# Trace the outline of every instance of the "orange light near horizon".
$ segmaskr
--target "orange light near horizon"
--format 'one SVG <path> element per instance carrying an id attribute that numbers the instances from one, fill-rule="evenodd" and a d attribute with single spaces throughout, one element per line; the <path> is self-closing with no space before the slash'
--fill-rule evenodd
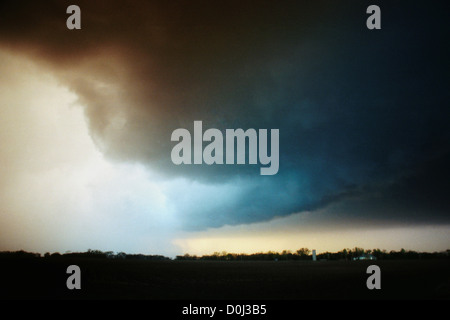
<path id="1" fill-rule="evenodd" d="M 365 249 L 398 250 L 402 248 L 408 250 L 430 252 L 447 250 L 450 243 L 450 226 L 443 226 L 403 227 L 383 229 L 354 230 L 350 229 L 333 231 L 329 230 L 316 231 L 312 230 L 299 232 L 292 229 L 288 231 L 284 230 L 281 232 L 277 230 L 267 231 L 262 230 L 270 230 L 270 221 L 258 231 L 254 230 L 247 232 L 242 231 L 237 234 L 233 231 L 233 227 L 227 227 L 229 234 L 218 229 L 195 234 L 185 238 L 180 238 L 174 241 L 185 253 L 196 255 L 211 254 L 215 252 L 242 253 L 252 253 L 273 251 L 278 252 L 285 250 L 295 251 L 302 248 L 316 249 L 317 253 L 330 252 L 336 252 L 346 248 L 360 247 Z"/>

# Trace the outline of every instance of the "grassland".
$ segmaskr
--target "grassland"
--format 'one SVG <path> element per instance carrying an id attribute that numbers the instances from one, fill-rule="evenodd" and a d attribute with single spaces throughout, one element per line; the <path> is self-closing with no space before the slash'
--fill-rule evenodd
<path id="1" fill-rule="evenodd" d="M 0 261 L 0 299 L 110 299 L 193 300 L 197 299 L 218 300 L 255 300 L 352 299 L 450 299 L 450 260 L 388 260 L 366 261 L 175 261 L 153 261 L 105 259 L 36 258 L 38 259 L 6 259 Z M 367 277 L 366 268 L 373 263 L 381 268 L 381 290 L 369 290 L 366 286 Z M 67 290 L 66 281 L 69 276 L 66 272 L 67 267 L 74 264 L 81 268 L 81 290 Z"/>

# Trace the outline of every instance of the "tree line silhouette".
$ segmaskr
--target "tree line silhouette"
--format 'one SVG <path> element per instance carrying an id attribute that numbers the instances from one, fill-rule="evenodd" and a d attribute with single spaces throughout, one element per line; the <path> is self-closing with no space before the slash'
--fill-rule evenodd
<path id="1" fill-rule="evenodd" d="M 392 250 L 388 252 L 385 250 L 377 249 L 367 250 L 356 247 L 352 249 L 347 248 L 337 252 L 324 252 L 316 255 L 317 260 L 354 260 L 362 257 L 366 258 L 370 256 L 376 259 L 384 260 L 395 259 L 436 259 L 449 258 L 450 254 L 450 249 L 442 252 L 419 252 L 402 249 L 398 251 Z M 220 252 L 216 252 L 211 255 L 205 255 L 199 256 L 186 254 L 182 256 L 177 256 L 175 260 L 226 260 L 230 261 L 249 260 L 312 260 L 312 251 L 307 248 L 302 248 L 293 252 L 289 250 L 284 250 L 280 252 L 269 251 L 264 253 L 262 252 L 250 254 Z"/>
<path id="2" fill-rule="evenodd" d="M 93 250 L 89 249 L 88 251 L 84 252 L 67 252 L 63 254 L 56 252 L 52 253 L 46 252 L 43 256 L 39 253 L 27 252 L 22 250 L 18 251 L 6 251 L 0 252 L 0 258 L 19 258 L 17 259 L 26 258 L 33 258 L 56 259 L 64 258 L 101 259 L 116 259 L 139 260 L 170 260 L 170 258 L 160 255 L 129 254 L 122 252 L 115 253 L 112 251 L 107 251 Z"/>
<path id="3" fill-rule="evenodd" d="M 67 252 L 63 254 L 57 252 L 44 254 L 22 251 L 4 251 L 0 252 L 0 259 L 9 259 L 7 258 L 20 259 L 41 258 L 48 259 L 71 258 L 80 258 L 87 259 L 91 258 L 98 259 L 115 259 L 138 260 L 198 260 L 221 261 L 242 261 L 246 260 L 260 261 L 307 260 L 312 260 L 312 251 L 307 248 L 301 248 L 293 252 L 289 250 L 284 250 L 280 252 L 271 251 L 254 253 L 250 254 L 242 253 L 215 252 L 210 255 L 204 255 L 200 256 L 187 254 L 176 256 L 174 259 L 161 255 L 129 254 L 122 252 L 115 253 L 112 251 L 89 250 L 85 252 Z M 370 249 L 366 250 L 362 248 L 356 247 L 352 249 L 347 248 L 337 252 L 323 252 L 316 255 L 317 260 L 354 260 L 362 257 L 366 258 L 370 256 L 375 259 L 380 260 L 409 259 L 446 259 L 450 258 L 450 250 L 438 252 L 419 252 L 402 249 L 398 251 L 393 250 L 389 251 L 378 249 Z"/>

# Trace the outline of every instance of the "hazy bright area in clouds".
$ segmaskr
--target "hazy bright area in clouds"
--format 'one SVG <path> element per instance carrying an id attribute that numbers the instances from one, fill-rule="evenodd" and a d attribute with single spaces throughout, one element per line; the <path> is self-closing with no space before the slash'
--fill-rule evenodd
<path id="1" fill-rule="evenodd" d="M 24 250 L 40 252 L 97 250 L 166 255 L 211 253 L 215 251 L 241 252 L 295 250 L 304 246 L 322 252 L 354 247 L 430 251 L 447 250 L 450 244 L 449 187 L 450 132 L 448 124 L 448 48 L 439 31 L 445 34 L 444 10 L 425 8 L 413 4 L 399 8 L 392 4 L 383 6 L 383 29 L 375 34 L 365 28 L 365 4 L 344 1 L 342 6 L 330 1 L 307 6 L 298 1 L 281 6 L 269 1 L 263 5 L 191 2 L 164 5 L 150 1 L 80 2 L 83 29 L 69 31 L 66 27 L 66 3 L 50 1 L 21 7 L 19 2 L 3 1 L 0 10 L 0 250 Z M 170 133 L 177 128 L 192 129 L 194 120 L 204 120 L 204 128 L 280 128 L 280 171 L 274 176 L 259 176 L 259 165 L 174 166 L 170 158 Z"/>
<path id="2" fill-rule="evenodd" d="M 24 57 L 1 51 L 0 67 L 3 77 L 0 89 L 0 138 L 2 142 L 1 162 L 2 194 L 0 217 L 1 232 L 0 241 L 3 250 L 59 251 L 74 250 L 84 251 L 91 247 L 135 252 L 141 250 L 148 252 L 170 247 L 172 229 L 176 226 L 166 201 L 163 182 L 152 179 L 151 173 L 138 164 L 113 164 L 105 160 L 94 144 L 89 134 L 82 106 L 77 103 L 77 96 L 66 87 L 62 86 L 53 75 Z"/>

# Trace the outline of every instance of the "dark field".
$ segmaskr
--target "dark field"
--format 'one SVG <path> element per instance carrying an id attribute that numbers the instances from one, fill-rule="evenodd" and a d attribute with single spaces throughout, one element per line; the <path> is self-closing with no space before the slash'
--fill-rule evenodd
<path id="1" fill-rule="evenodd" d="M 147 299 L 176 300 L 180 299 L 235 300 L 257 300 L 340 299 L 450 299 L 450 279 L 449 274 L 450 260 L 389 260 L 367 261 L 192 261 L 134 261 L 111 259 L 8 259 L 0 261 L 0 299 Z M 365 272 L 370 264 L 378 265 L 381 270 L 381 290 L 369 290 L 366 286 L 366 280 L 370 275 Z M 66 281 L 70 275 L 66 273 L 67 266 L 77 264 L 81 270 L 81 290 L 67 290 Z"/>

